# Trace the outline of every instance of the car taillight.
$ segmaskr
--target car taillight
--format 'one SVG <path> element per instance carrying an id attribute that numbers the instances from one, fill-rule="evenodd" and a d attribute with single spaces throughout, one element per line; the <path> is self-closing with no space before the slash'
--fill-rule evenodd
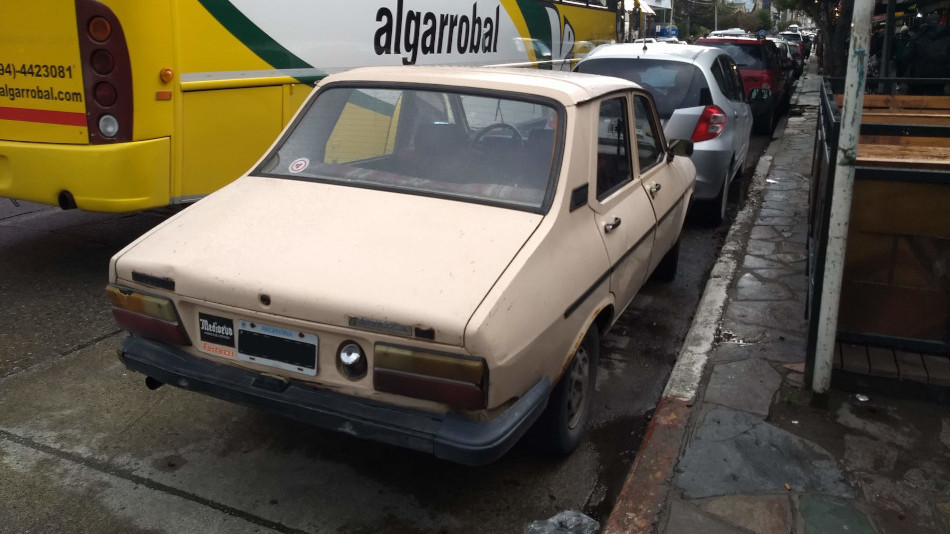
<path id="1" fill-rule="evenodd" d="M 106 288 L 107 295 L 112 305 L 112 309 L 115 320 L 122 328 L 146 338 L 181 346 L 191 345 L 190 340 L 181 322 L 174 305 L 169 299 L 141 293 L 131 289 L 111 285 Z"/>
<path id="2" fill-rule="evenodd" d="M 705 107 L 691 137 L 693 143 L 714 139 L 722 133 L 726 122 L 726 114 L 720 107 L 713 105 Z"/>
<path id="3" fill-rule="evenodd" d="M 413 348 L 381 344 L 376 344 L 374 352 L 373 373 L 374 390 L 439 402 L 466 409 L 477 409 L 484 408 L 486 404 L 487 369 L 484 360 L 475 358 L 424 351 Z"/>
<path id="4" fill-rule="evenodd" d="M 79 36 L 79 47 L 83 63 L 82 69 L 86 109 L 86 120 L 90 143 L 97 144 L 127 141 L 132 140 L 132 86 L 130 57 L 121 24 L 111 9 L 101 2 L 93 0 L 76 0 L 76 7 Z"/>

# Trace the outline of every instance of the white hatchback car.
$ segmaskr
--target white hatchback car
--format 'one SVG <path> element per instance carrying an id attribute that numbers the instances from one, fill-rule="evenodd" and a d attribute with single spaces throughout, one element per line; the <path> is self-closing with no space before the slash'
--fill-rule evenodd
<path id="1" fill-rule="evenodd" d="M 720 224 L 725 216 L 729 186 L 741 173 L 748 151 L 753 118 L 738 68 L 732 58 L 724 51 L 710 47 L 656 43 L 645 46 L 641 44 L 615 44 L 598 47 L 574 67 L 577 72 L 614 76 L 635 82 L 653 94 L 666 136 L 671 139 L 691 139 L 694 144 L 693 161 L 697 170 L 696 200 L 705 201 L 699 206 L 712 223 Z"/>
<path id="2" fill-rule="evenodd" d="M 601 334 L 615 322 L 653 271 L 669 277 L 675 272 L 679 237 L 695 181 L 689 141 L 666 142 L 648 92 L 626 80 L 563 72 L 479 68 L 381 67 L 354 70 L 324 78 L 276 143 L 251 172 L 166 221 L 112 257 L 107 290 L 117 322 L 134 334 L 123 342 L 120 357 L 128 368 L 146 375 L 150 388 L 165 383 L 274 411 L 325 428 L 422 451 L 468 464 L 488 463 L 507 451 L 535 421 L 554 452 L 569 453 L 584 439 L 591 408 Z"/>

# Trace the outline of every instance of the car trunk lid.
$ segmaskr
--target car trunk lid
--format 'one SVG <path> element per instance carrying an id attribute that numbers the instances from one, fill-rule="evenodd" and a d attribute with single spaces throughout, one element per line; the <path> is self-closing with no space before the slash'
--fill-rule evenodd
<path id="1" fill-rule="evenodd" d="M 358 324 L 389 323 L 434 330 L 435 342 L 462 345 L 465 326 L 479 304 L 541 221 L 540 214 L 437 198 L 294 180 L 245 177 L 180 214 L 119 254 L 115 269 L 118 280 L 132 281 L 132 272 L 174 280 L 176 294 L 209 302 L 330 325 L 349 326 L 353 317 Z M 270 305 L 262 304 L 261 294 L 269 297 Z"/>

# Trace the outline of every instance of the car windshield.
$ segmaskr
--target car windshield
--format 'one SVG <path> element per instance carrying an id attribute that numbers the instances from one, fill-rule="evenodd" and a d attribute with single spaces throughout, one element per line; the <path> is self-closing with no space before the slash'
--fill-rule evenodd
<path id="1" fill-rule="evenodd" d="M 584 61 L 578 64 L 576 71 L 623 78 L 639 84 L 654 96 L 659 116 L 663 119 L 669 118 L 676 109 L 701 106 L 701 89 L 709 89 L 705 77 L 698 67 L 690 63 L 657 59 L 627 58 L 601 58 Z"/>
<path id="2" fill-rule="evenodd" d="M 780 32 L 780 36 L 789 41 L 803 41 L 801 34 L 789 32 L 781 33 Z"/>
<path id="3" fill-rule="evenodd" d="M 559 164 L 559 124 L 563 115 L 554 104 L 544 100 L 517 99 L 508 95 L 473 94 L 405 88 L 333 87 L 321 91 L 255 173 L 260 175 L 387 190 L 498 205 L 531 211 L 542 211 L 553 188 L 553 174 Z"/>
<path id="4" fill-rule="evenodd" d="M 763 55 L 763 51 L 760 45 L 756 44 L 741 44 L 717 42 L 702 42 L 701 45 L 715 47 L 726 51 L 735 61 L 738 67 L 750 69 L 768 69 L 766 61 Z"/>

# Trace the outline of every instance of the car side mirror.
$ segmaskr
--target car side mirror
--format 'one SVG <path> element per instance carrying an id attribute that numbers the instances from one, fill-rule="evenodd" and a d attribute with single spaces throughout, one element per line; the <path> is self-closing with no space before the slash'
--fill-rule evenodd
<path id="1" fill-rule="evenodd" d="M 693 141 L 682 139 L 674 139 L 669 143 L 667 157 L 667 163 L 672 162 L 674 156 L 681 156 L 688 157 L 693 154 L 694 146 Z"/>
<path id="2" fill-rule="evenodd" d="M 750 103 L 759 100 L 767 100 L 770 96 L 770 91 L 767 89 L 759 88 L 755 88 L 750 91 L 749 100 Z"/>

